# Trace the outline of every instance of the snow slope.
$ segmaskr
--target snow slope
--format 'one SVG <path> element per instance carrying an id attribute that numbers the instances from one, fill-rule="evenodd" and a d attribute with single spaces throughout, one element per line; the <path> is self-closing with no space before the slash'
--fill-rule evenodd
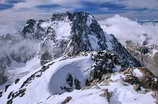
<path id="1" fill-rule="evenodd" d="M 123 83 L 122 78 L 121 80 L 122 75 L 118 73 L 116 73 L 111 77 L 111 81 L 112 80 L 110 84 L 108 84 L 104 82 L 95 85 L 90 87 L 91 88 L 87 88 L 80 90 L 74 90 L 73 92 L 69 93 L 65 93 L 61 95 L 52 95 L 50 98 L 43 102 L 40 103 L 43 104 L 52 104 L 50 103 L 57 104 L 63 104 L 62 102 L 68 97 L 72 97 L 72 99 L 67 103 L 65 104 L 83 104 L 87 103 L 92 104 L 155 104 L 155 100 L 152 96 L 152 92 L 148 92 L 144 94 L 140 92 L 135 91 L 133 87 L 133 86 Z M 109 99 L 106 95 L 106 91 L 107 91 L 112 94 L 111 95 Z"/>
<path id="2" fill-rule="evenodd" d="M 3 91 L 2 96 L 1 98 L 0 96 L 0 104 L 53 104 L 83 104 L 87 103 L 94 104 L 155 104 L 156 99 L 152 96 L 152 91 L 150 90 L 146 92 L 144 88 L 143 89 L 142 87 L 140 91 L 135 90 L 134 86 L 124 81 L 124 79 L 126 75 L 120 72 L 111 73 L 110 77 L 103 76 L 106 78 L 100 82 L 92 82 L 90 86 L 85 86 L 86 80 L 90 75 L 90 71 L 94 70 L 93 69 L 92 66 L 94 62 L 91 60 L 91 56 L 89 55 L 85 55 L 87 56 L 80 56 L 69 58 L 65 58 L 63 57 L 51 62 L 40 68 L 34 71 L 22 78 L 21 78 L 19 82 L 14 83 Z M 134 69 L 134 75 L 141 77 L 140 74 L 143 75 L 143 73 L 138 69 Z M 76 87 L 75 82 L 76 78 L 79 82 L 79 86 L 81 86 L 81 89 L 75 90 L 77 86 Z M 69 75 L 72 75 L 72 79 L 68 80 L 67 79 Z M 71 90 L 67 90 L 63 87 L 73 89 Z M 71 80 L 72 80 L 73 83 L 71 87 L 70 84 Z"/>
<path id="3" fill-rule="evenodd" d="M 65 91 L 66 90 L 60 88 L 63 87 L 69 87 L 69 86 L 66 81 L 66 79 L 67 75 L 71 74 L 75 79 L 79 80 L 80 84 L 81 87 L 85 86 L 85 81 L 88 76 L 88 70 L 93 62 L 90 60 L 90 56 L 87 56 L 83 57 L 79 57 L 71 59 L 64 60 L 62 61 L 61 59 L 54 63 L 55 62 L 51 62 L 50 65 L 48 63 L 47 68 L 49 69 L 43 69 L 46 70 L 44 73 L 40 70 L 43 70 L 40 68 L 32 72 L 24 77 L 16 84 L 15 83 L 7 89 L 8 90 L 4 93 L 2 98 L 0 98 L 0 104 L 2 104 L 10 100 L 7 98 L 11 92 L 15 94 L 21 90 L 25 90 L 24 95 L 21 97 L 18 96 L 10 98 L 14 102 L 11 104 L 19 104 L 23 103 L 24 104 L 29 104 L 27 103 L 33 104 L 43 101 L 51 95 L 64 93 Z M 75 87 L 75 85 L 73 85 L 72 88 L 73 90 Z"/>

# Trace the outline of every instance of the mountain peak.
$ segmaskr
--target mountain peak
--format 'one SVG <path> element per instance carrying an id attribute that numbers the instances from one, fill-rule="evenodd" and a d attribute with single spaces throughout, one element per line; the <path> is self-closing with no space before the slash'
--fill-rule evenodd
<path id="1" fill-rule="evenodd" d="M 128 67 L 129 63 L 132 66 L 140 66 L 140 63 L 128 53 L 128 52 L 118 41 L 113 35 L 110 35 L 104 32 L 95 18 L 95 17 L 85 12 L 68 12 L 64 13 L 57 13 L 52 15 L 51 19 L 43 20 L 28 20 L 22 32 L 24 38 L 35 39 L 40 40 L 41 42 L 42 51 L 45 52 L 49 52 L 51 48 L 51 52 L 55 55 L 51 56 L 56 58 L 63 55 L 73 56 L 78 54 L 83 51 L 91 51 L 108 50 L 112 51 L 125 60 L 127 64 Z"/>

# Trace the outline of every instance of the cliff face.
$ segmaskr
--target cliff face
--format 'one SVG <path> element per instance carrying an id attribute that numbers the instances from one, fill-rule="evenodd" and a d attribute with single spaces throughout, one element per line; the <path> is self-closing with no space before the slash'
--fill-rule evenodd
<path id="1" fill-rule="evenodd" d="M 118 41 L 113 35 L 106 34 L 102 29 L 98 23 L 93 16 L 87 13 L 83 12 L 78 12 L 72 13 L 66 12 L 68 13 L 54 14 L 51 19 L 47 20 L 41 20 L 37 21 L 33 20 L 29 20 L 23 30 L 23 36 L 24 38 L 35 39 L 42 41 L 41 46 L 42 51 L 47 52 L 51 51 L 53 52 L 53 56 L 51 57 L 58 57 L 64 55 L 73 56 L 83 51 L 94 51 L 105 50 L 109 50 L 113 52 L 123 59 L 125 63 L 126 61 L 127 66 L 140 66 L 140 63 L 128 53 L 128 52 Z"/>

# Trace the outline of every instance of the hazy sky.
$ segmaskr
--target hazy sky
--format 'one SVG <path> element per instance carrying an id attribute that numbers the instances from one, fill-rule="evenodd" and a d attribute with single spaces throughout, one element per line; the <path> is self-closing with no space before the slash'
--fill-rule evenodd
<path id="1" fill-rule="evenodd" d="M 118 14 L 129 17 L 133 18 L 144 19 L 157 19 L 158 17 L 158 0 L 0 0 L 0 33 L 4 28 L 4 32 L 6 28 L 10 28 L 10 32 L 12 30 L 9 26 L 13 26 L 16 24 L 22 23 L 25 20 L 29 18 L 40 17 L 44 15 L 44 16 L 51 15 L 51 13 L 55 12 L 74 11 L 86 11 L 95 14 L 104 16 L 106 16 L 104 17 L 113 15 Z"/>

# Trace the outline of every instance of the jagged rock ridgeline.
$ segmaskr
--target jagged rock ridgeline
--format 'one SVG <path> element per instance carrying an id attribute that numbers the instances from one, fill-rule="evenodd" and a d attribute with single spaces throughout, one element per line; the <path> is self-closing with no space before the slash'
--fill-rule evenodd
<path id="1" fill-rule="evenodd" d="M 53 56 L 51 57 L 56 58 L 63 55 L 73 56 L 83 51 L 93 51 L 104 50 L 108 50 L 112 51 L 126 62 L 127 66 L 141 66 L 139 62 L 133 57 L 129 54 L 127 50 L 123 47 L 113 35 L 111 35 L 104 33 L 102 29 L 94 17 L 88 13 L 84 12 L 67 12 L 65 13 L 53 14 L 51 18 L 47 20 L 39 20 L 37 21 L 32 19 L 28 20 L 22 32 L 22 36 L 25 38 L 41 40 L 42 41 L 41 45 L 43 54 L 45 54 L 45 52 L 49 53 Z"/>

